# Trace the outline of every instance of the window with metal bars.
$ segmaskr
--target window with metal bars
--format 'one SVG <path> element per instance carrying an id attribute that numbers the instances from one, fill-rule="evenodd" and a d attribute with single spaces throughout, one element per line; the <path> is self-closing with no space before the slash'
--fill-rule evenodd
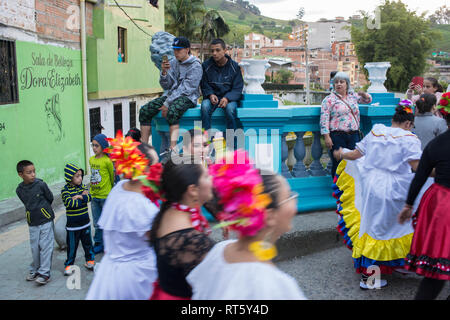
<path id="1" fill-rule="evenodd" d="M 0 104 L 11 104 L 19 102 L 18 87 L 17 71 L 16 58 L 16 51 L 15 42 L 7 40 L 0 39 Z"/>
<path id="2" fill-rule="evenodd" d="M 136 127 L 136 102 L 133 101 L 129 103 L 129 114 L 130 124 L 130 128 L 132 128 Z"/>
<path id="3" fill-rule="evenodd" d="M 120 103 L 118 104 L 114 104 L 114 136 L 116 135 L 118 130 L 119 130 L 123 131 L 122 118 L 122 104 Z"/>
<path id="4" fill-rule="evenodd" d="M 102 130 L 101 121 L 100 107 L 96 107 L 98 108 L 93 108 L 89 109 L 90 129 L 90 134 L 91 140 L 90 138 L 91 142 L 93 138 L 94 137 L 98 134 L 100 134 Z"/>

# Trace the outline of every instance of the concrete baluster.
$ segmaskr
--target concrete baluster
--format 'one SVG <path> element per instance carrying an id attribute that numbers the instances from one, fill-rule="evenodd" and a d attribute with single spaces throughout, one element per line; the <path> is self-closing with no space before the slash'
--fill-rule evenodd
<path id="1" fill-rule="evenodd" d="M 297 137 L 296 143 L 294 149 L 294 155 L 297 161 L 294 167 L 293 168 L 292 173 L 294 177 L 305 177 L 310 176 L 310 173 L 307 171 L 305 166 L 303 162 L 306 154 L 306 151 L 303 139 L 303 136 L 305 132 L 295 132 L 295 133 Z"/>
<path id="2" fill-rule="evenodd" d="M 320 137 L 321 137 L 320 132 L 313 132 L 314 136 L 312 145 L 311 150 L 313 161 L 310 166 L 309 170 L 312 176 L 323 176 L 327 174 L 328 173 L 324 170 L 322 165 L 320 161 L 321 158 L 323 153 L 323 149 L 322 149 Z"/>
<path id="3" fill-rule="evenodd" d="M 281 148 L 281 173 L 283 177 L 287 178 L 291 178 L 293 177 L 286 163 L 286 161 L 288 157 L 288 147 L 286 139 L 286 137 L 288 134 L 288 132 L 284 132 L 282 135 Z"/>

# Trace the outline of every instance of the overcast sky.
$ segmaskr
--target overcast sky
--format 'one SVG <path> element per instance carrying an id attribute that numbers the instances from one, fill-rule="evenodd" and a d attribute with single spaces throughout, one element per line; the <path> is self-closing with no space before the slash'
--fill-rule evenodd
<path id="1" fill-rule="evenodd" d="M 359 10 L 367 11 L 373 14 L 375 7 L 385 1 L 378 0 L 247 0 L 251 3 L 255 4 L 260 10 L 262 15 L 274 18 L 286 20 L 294 19 L 300 7 L 305 7 L 305 15 L 302 20 L 314 22 L 322 18 L 332 19 L 338 16 L 342 16 L 346 19 L 353 14 L 358 14 Z M 450 6 L 450 0 L 401 0 L 406 4 L 410 10 L 415 10 L 420 14 L 425 11 L 428 11 L 428 15 L 433 13 L 441 6 L 445 5 Z"/>

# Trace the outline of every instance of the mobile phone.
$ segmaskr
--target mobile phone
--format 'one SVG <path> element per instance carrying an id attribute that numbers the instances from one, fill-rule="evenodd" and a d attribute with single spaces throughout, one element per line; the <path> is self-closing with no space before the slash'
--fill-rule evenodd
<path id="1" fill-rule="evenodd" d="M 420 85 L 418 86 L 423 87 L 424 78 L 423 77 L 415 76 L 414 78 L 413 76 L 412 82 L 414 85 L 415 86 Z"/>
<path id="2" fill-rule="evenodd" d="M 168 60 L 168 56 L 167 55 L 163 55 L 162 57 L 162 61 L 165 62 L 169 61 Z"/>

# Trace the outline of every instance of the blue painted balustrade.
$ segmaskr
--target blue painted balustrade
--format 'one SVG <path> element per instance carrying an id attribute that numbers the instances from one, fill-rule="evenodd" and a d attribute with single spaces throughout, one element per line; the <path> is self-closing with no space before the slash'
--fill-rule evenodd
<path id="1" fill-rule="evenodd" d="M 320 105 L 300 106 L 278 106 L 278 102 L 273 100 L 272 95 L 251 95 L 245 94 L 238 110 L 238 116 L 242 124 L 244 140 L 238 142 L 238 146 L 247 150 L 251 158 L 257 160 L 257 163 L 267 166 L 286 177 L 292 189 L 299 193 L 298 212 L 334 209 L 336 208 L 336 202 L 332 195 L 332 178 L 329 173 L 329 159 L 327 150 L 322 149 L 319 127 Z M 367 134 L 375 123 L 381 123 L 389 125 L 399 99 L 394 98 L 394 94 L 373 94 L 373 103 L 379 102 L 379 106 L 360 105 L 362 131 Z M 157 150 L 163 150 L 168 147 L 168 134 L 169 128 L 165 119 L 158 115 L 154 120 L 152 127 L 152 143 Z M 180 123 L 180 141 L 183 133 L 192 128 L 201 126 L 200 117 L 200 107 L 198 106 L 184 113 Z M 286 163 L 289 153 L 286 137 L 289 132 L 294 132 L 297 137 L 293 149 L 293 155 L 296 161 L 290 171 Z M 217 109 L 212 118 L 213 132 L 218 130 L 225 131 L 225 116 L 222 109 Z M 306 132 L 313 132 L 312 146 L 306 146 L 303 137 Z M 257 149 L 262 145 L 271 145 L 271 149 L 261 156 L 257 157 Z M 304 165 L 307 154 L 310 149 L 312 162 L 309 166 Z M 227 141 L 233 141 L 230 137 Z"/>

